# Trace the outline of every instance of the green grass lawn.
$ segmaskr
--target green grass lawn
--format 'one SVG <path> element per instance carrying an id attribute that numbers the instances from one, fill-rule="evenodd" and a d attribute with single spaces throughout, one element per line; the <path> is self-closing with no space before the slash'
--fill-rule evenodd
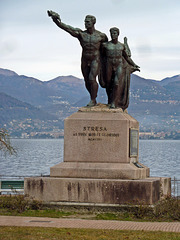
<path id="1" fill-rule="evenodd" d="M 65 229 L 51 228 L 29 227 L 0 227 L 0 239 L 3 240 L 30 240 L 42 239 L 45 240 L 54 240 L 58 239 L 63 240 L 180 240 L 180 234 L 178 233 L 155 232 L 137 231 L 128 231 L 112 230 L 108 230 L 74 229 Z"/>

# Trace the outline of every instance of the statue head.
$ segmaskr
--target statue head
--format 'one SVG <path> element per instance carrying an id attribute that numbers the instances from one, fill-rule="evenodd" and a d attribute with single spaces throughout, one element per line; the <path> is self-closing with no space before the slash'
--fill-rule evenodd
<path id="1" fill-rule="evenodd" d="M 114 27 L 110 29 L 110 34 L 112 39 L 118 38 L 118 37 L 120 33 L 119 29 L 116 27 Z"/>
<path id="2" fill-rule="evenodd" d="M 93 27 L 96 22 L 96 18 L 95 17 L 91 15 L 87 15 L 85 18 L 85 25 L 86 29 L 89 28 Z"/>

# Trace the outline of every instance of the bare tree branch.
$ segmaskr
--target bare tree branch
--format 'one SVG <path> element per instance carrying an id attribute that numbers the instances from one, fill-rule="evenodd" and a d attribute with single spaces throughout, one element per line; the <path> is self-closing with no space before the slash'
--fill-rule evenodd
<path id="1" fill-rule="evenodd" d="M 11 144 L 10 139 L 10 137 L 7 130 L 2 128 L 0 128 L 0 151 L 4 151 L 3 152 L 5 155 L 8 154 L 12 155 L 17 153 L 15 149 Z"/>

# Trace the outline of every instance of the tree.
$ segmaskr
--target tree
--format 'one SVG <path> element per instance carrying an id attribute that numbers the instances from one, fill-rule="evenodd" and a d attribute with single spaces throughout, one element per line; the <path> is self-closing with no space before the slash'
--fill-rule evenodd
<path id="1" fill-rule="evenodd" d="M 0 128 L 0 151 L 3 151 L 5 155 L 8 154 L 12 155 L 15 154 L 16 154 L 16 150 L 12 147 L 10 140 L 10 137 L 7 130 L 2 128 Z"/>

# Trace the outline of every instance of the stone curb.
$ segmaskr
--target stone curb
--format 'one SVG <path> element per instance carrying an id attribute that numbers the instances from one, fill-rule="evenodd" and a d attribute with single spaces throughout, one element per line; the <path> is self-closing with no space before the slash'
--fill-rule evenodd
<path id="1" fill-rule="evenodd" d="M 0 226 L 16 226 L 37 227 L 45 227 L 66 228 L 74 228 L 101 229 L 123 230 L 134 230 L 153 231 L 174 232 L 180 232 L 180 222 L 141 222 L 121 221 L 97 220 L 93 220 L 73 219 L 51 218 L 33 217 L 29 217 L 9 216 L 0 216 Z"/>

